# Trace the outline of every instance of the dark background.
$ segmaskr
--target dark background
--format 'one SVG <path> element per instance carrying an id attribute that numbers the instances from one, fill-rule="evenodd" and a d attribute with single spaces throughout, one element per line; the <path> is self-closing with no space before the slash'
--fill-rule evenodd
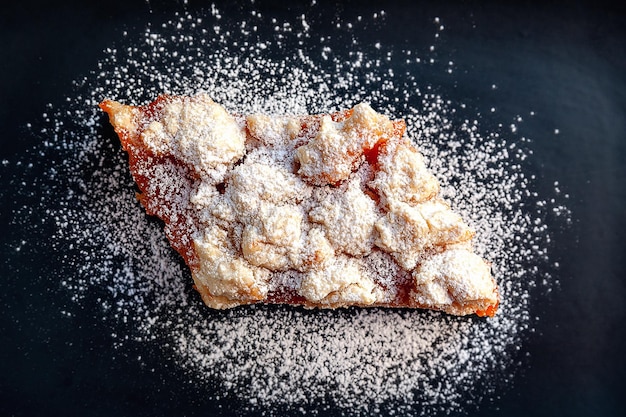
<path id="1" fill-rule="evenodd" d="M 387 12 L 386 25 L 395 30 L 386 33 L 384 43 L 418 43 L 416 23 L 439 15 L 445 25 L 445 50 L 452 51 L 459 69 L 453 77 L 456 96 L 486 114 L 492 106 L 498 108 L 497 119 L 507 123 L 519 114 L 537 113 L 519 127 L 533 140 L 531 165 L 538 175 L 537 188 L 540 195 L 553 195 L 554 180 L 569 197 L 565 202 L 571 211 L 571 225 L 555 224 L 552 257 L 562 265 L 555 276 L 560 284 L 551 294 L 532 302 L 533 314 L 540 318 L 520 348 L 529 355 L 511 388 L 503 390 L 500 398 L 469 411 L 472 415 L 543 416 L 625 416 L 626 341 L 625 334 L 626 263 L 624 259 L 626 232 L 626 15 L 623 7 L 597 2 L 513 2 L 394 3 L 382 5 L 360 1 L 336 3 L 320 2 L 329 17 L 364 14 L 383 9 Z M 12 198 L 15 185 L 3 169 L 0 217 L 2 262 L 0 270 L 0 415 L 128 416 L 145 415 L 214 415 L 218 409 L 185 391 L 166 369 L 148 370 L 131 358 L 140 352 L 114 352 L 104 326 L 88 313 L 70 320 L 59 317 L 60 304 L 54 300 L 59 284 L 46 278 L 55 265 L 44 246 L 20 253 L 13 249 L 24 230 L 10 222 L 12 210 L 25 203 Z M 0 12 L 0 160 L 18 161 L 42 139 L 29 133 L 26 124 L 41 119 L 47 103 L 61 104 L 76 79 L 94 69 L 113 39 L 118 39 L 122 30 L 142 30 L 146 22 L 170 18 L 173 10 L 201 8 L 201 4 L 111 0 L 105 2 L 29 1 L 3 2 Z M 291 6 L 291 10 L 281 10 L 275 2 L 259 1 L 253 6 L 272 15 L 301 13 L 305 6 Z M 220 411 L 225 416 L 238 406 L 224 402 Z M 453 82 L 443 77 L 430 80 L 432 84 Z M 243 10 L 237 5 L 228 7 L 230 14 Z"/>

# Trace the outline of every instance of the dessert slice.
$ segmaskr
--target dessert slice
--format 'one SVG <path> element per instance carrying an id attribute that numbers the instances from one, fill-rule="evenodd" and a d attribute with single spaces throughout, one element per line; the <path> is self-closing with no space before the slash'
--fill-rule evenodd
<path id="1" fill-rule="evenodd" d="M 129 156 L 130 169 L 140 191 L 139 199 L 149 214 L 163 219 L 168 239 L 189 266 L 196 288 L 209 308 L 225 308 L 254 303 L 288 303 L 308 307 L 375 306 L 437 309 L 456 315 L 494 316 L 500 297 L 488 263 L 472 251 L 473 232 L 439 195 L 439 183 L 426 167 L 423 157 L 405 135 L 405 123 L 377 113 L 368 104 L 358 104 L 352 109 L 324 115 L 293 115 L 231 114 L 205 94 L 189 97 L 164 95 L 144 106 L 128 106 L 108 99 L 101 103 Z"/>

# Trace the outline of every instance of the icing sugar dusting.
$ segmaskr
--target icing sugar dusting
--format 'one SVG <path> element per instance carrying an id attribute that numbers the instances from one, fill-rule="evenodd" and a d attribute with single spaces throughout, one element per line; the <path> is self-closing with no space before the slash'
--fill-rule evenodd
<path id="1" fill-rule="evenodd" d="M 150 25 L 138 36 L 127 35 L 122 44 L 107 49 L 97 69 L 76 83 L 76 89 L 64 104 L 48 109 L 38 135 L 45 139 L 32 158 L 39 158 L 45 172 L 22 190 L 37 189 L 36 209 L 25 206 L 16 213 L 14 221 L 36 229 L 30 220 L 35 212 L 45 212 L 53 250 L 64 254 L 56 276 L 71 300 L 64 311 L 70 316 L 81 308 L 98 311 L 96 318 L 110 323 L 112 342 L 121 354 L 135 344 L 156 347 L 158 358 L 141 358 L 152 366 L 163 365 L 186 376 L 186 390 L 197 390 L 198 396 L 217 401 L 235 399 L 241 413 L 277 415 L 286 409 L 320 413 L 367 415 L 375 412 L 429 414 L 465 411 L 493 398 L 511 381 L 517 365 L 525 359 L 517 346 L 533 325 L 531 300 L 537 286 L 551 289 L 550 235 L 544 220 L 549 215 L 568 217 L 566 208 L 533 192 L 534 176 L 526 174 L 531 142 L 507 126 L 491 131 L 481 126 L 481 118 L 461 103 L 452 102 L 417 76 L 426 65 L 432 72 L 437 56 L 361 42 L 361 35 L 379 24 L 384 12 L 337 23 L 329 33 L 317 27 L 314 13 L 283 20 L 252 11 L 247 18 L 236 22 L 213 6 L 203 14 L 180 13 L 158 26 Z M 315 114 L 335 111 L 365 101 L 392 118 L 406 118 L 409 133 L 442 185 L 442 193 L 476 230 L 475 251 L 492 262 L 503 303 L 493 319 L 457 318 L 433 312 L 381 309 L 351 309 L 332 311 L 310 311 L 284 306 L 254 306 L 219 312 L 208 310 L 191 287 L 190 273 L 166 241 L 160 222 L 147 217 L 136 199 L 124 152 L 97 105 L 105 97 L 131 104 L 144 104 L 162 93 L 189 95 L 204 91 L 233 113 Z M 432 53 L 445 28 L 438 19 L 434 19 Z M 442 71 L 453 74 L 456 63 L 445 62 Z"/>

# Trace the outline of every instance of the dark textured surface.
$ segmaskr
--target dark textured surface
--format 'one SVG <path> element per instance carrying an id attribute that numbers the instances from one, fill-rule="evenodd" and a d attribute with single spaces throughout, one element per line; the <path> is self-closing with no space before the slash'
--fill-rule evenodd
<path id="1" fill-rule="evenodd" d="M 625 329 L 626 263 L 624 259 L 626 231 L 626 15 L 618 6 L 575 2 L 564 5 L 523 3 L 509 4 L 474 3 L 413 5 L 408 2 L 386 5 L 388 31 L 384 43 L 420 45 L 419 33 L 410 26 L 424 17 L 440 16 L 446 26 L 443 51 L 448 51 L 459 69 L 451 78 L 437 72 L 428 82 L 454 92 L 453 98 L 468 103 L 486 115 L 495 106 L 498 116 L 487 120 L 510 121 L 517 115 L 524 115 L 523 134 L 532 139 L 533 168 L 538 174 L 537 188 L 541 195 L 552 195 L 555 180 L 562 191 L 570 194 L 567 204 L 572 213 L 571 227 L 554 230 L 553 255 L 562 265 L 556 277 L 560 283 L 550 296 L 533 299 L 533 314 L 541 318 L 521 348 L 530 355 L 510 390 L 503 390 L 500 398 L 469 411 L 472 415 L 545 416 L 616 416 L 625 414 L 626 346 Z M 130 358 L 143 352 L 114 352 L 105 327 L 90 311 L 71 319 L 59 318 L 58 283 L 48 279 L 50 271 L 60 268 L 59 254 L 50 252 L 45 242 L 26 252 L 16 252 L 12 245 L 22 239 L 20 225 L 9 225 L 12 209 L 32 202 L 14 200 L 12 195 L 19 173 L 1 171 L 0 243 L 2 291 L 0 297 L 0 415 L 42 415 L 136 416 L 141 415 L 212 415 L 218 408 L 186 393 L 166 368 L 145 369 Z M 184 6 L 176 2 L 168 6 L 153 2 L 39 2 L 25 1 L 0 5 L 0 125 L 2 129 L 0 159 L 19 160 L 41 139 L 28 133 L 25 124 L 41 118 L 48 102 L 59 103 L 71 90 L 71 83 L 95 68 L 104 48 L 124 30 L 141 31 L 146 21 L 158 21 Z M 328 17 L 367 14 L 382 7 L 365 3 L 348 2 L 342 5 L 328 5 Z M 254 6 L 275 13 L 302 13 L 301 5 L 284 12 L 268 1 Z M 225 402 L 220 409 L 223 416 L 236 406 Z M 231 14 L 243 9 L 232 6 Z M 200 8 L 192 2 L 186 8 Z M 532 110 L 537 116 L 525 117 Z"/>

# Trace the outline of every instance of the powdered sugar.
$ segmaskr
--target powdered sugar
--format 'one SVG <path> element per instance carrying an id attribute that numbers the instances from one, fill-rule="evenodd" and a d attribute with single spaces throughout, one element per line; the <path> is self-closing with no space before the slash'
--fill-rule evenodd
<path id="1" fill-rule="evenodd" d="M 493 132 L 482 126 L 480 118 L 460 103 L 452 103 L 410 72 L 434 57 L 362 43 L 357 23 L 369 19 L 365 17 L 346 22 L 331 36 L 351 38 L 349 50 L 334 49 L 323 32 L 320 46 L 314 17 L 304 16 L 283 23 L 277 18 L 271 33 L 255 29 L 262 20 L 258 11 L 241 21 L 235 21 L 215 8 L 202 16 L 181 14 L 159 27 L 149 26 L 140 39 L 128 38 L 125 44 L 109 48 L 96 71 L 79 81 L 69 101 L 47 111 L 45 126 L 36 133 L 46 140 L 32 157 L 46 168 L 45 176 L 24 183 L 24 194 L 36 189 L 37 203 L 52 223 L 52 249 L 64 254 L 62 269 L 56 276 L 71 300 L 82 308 L 97 311 L 97 317 L 110 322 L 111 339 L 121 354 L 132 344 L 157 346 L 161 356 L 142 359 L 152 366 L 166 366 L 189 377 L 185 388 L 213 401 L 236 398 L 245 412 L 279 414 L 283 409 L 326 410 L 348 414 L 370 414 L 378 410 L 429 415 L 438 412 L 455 412 L 497 396 L 509 381 L 521 356 L 516 349 L 525 332 L 532 330 L 531 295 L 536 284 L 550 283 L 549 235 L 543 217 L 550 212 L 567 213 L 567 209 L 536 194 L 524 161 L 531 157 L 527 139 L 514 136 L 508 127 Z M 286 307 L 251 307 L 219 313 L 208 311 L 190 286 L 189 273 L 162 235 L 162 225 L 147 217 L 135 198 L 125 156 L 95 105 L 105 96 L 139 105 L 160 93 L 191 94 L 204 90 L 231 111 L 299 114 L 328 112 L 369 100 L 384 114 L 406 118 L 410 133 L 442 185 L 442 193 L 477 231 L 475 250 L 491 261 L 502 292 L 501 312 L 492 319 L 453 318 L 431 312 L 378 309 L 312 312 Z M 31 208 L 25 207 L 16 214 L 16 221 L 37 231 Z M 76 310 L 70 303 L 64 310 L 71 314 Z"/>

